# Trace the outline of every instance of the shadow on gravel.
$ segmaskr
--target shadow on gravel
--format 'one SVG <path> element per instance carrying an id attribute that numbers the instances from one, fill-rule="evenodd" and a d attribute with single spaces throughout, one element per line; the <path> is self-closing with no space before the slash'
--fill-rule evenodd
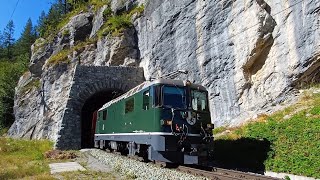
<path id="1" fill-rule="evenodd" d="M 268 156 L 268 152 L 271 151 L 270 147 L 270 143 L 267 139 L 259 140 L 251 138 L 242 138 L 237 140 L 215 140 L 215 146 L 214 156 L 215 166 L 228 169 L 232 169 L 241 171 L 258 173 L 263 174 L 265 169 L 264 162 Z"/>

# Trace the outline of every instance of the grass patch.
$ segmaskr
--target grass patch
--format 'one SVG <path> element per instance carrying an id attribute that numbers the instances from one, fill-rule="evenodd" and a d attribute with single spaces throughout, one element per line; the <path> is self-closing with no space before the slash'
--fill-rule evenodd
<path id="1" fill-rule="evenodd" d="M 45 39 L 38 38 L 35 42 L 34 44 L 34 48 L 33 51 L 36 52 L 40 49 L 41 49 L 45 46 L 46 46 L 47 43 Z"/>
<path id="2" fill-rule="evenodd" d="M 78 52 L 82 52 L 85 48 L 85 47 L 89 45 L 96 44 L 97 42 L 97 38 L 87 38 L 85 41 L 79 42 L 71 49 Z"/>
<path id="3" fill-rule="evenodd" d="M 62 29 L 66 24 L 68 24 L 71 18 L 81 13 L 82 12 L 87 12 L 87 6 L 84 4 L 80 4 L 77 8 L 66 14 L 61 20 L 57 26 L 55 31 Z"/>
<path id="4" fill-rule="evenodd" d="M 269 116 L 264 116 L 262 121 L 253 122 L 243 126 L 234 129 L 228 134 L 219 138 L 222 139 L 236 140 L 242 138 L 248 138 L 260 140 L 265 139 L 269 141 L 271 150 L 268 152 L 268 156 L 264 162 L 266 170 L 277 172 L 289 173 L 293 174 L 320 178 L 320 93 L 316 94 L 312 93 L 305 93 L 304 95 L 298 103 L 283 110 L 275 113 Z"/>
<path id="5" fill-rule="evenodd" d="M 220 127 L 215 128 L 212 130 L 213 134 L 218 134 L 223 132 L 228 129 L 227 128 L 227 127 L 222 126 Z"/>
<path id="6" fill-rule="evenodd" d="M 141 6 L 136 6 L 131 10 L 129 12 L 125 12 L 120 15 L 112 15 L 112 12 L 110 8 L 107 8 L 104 12 L 104 16 L 107 20 L 105 24 L 100 29 L 98 33 L 98 37 L 106 36 L 110 34 L 115 37 L 122 35 L 124 30 L 133 26 L 133 23 L 131 19 L 132 19 L 133 15 L 137 14 L 137 16 L 141 16 L 144 11 L 144 7 L 143 5 Z"/>
<path id="7" fill-rule="evenodd" d="M 132 23 L 130 18 L 131 17 L 126 14 L 122 15 L 118 15 L 109 17 L 103 28 L 103 31 L 101 35 L 105 36 L 109 34 L 110 34 L 113 36 L 118 36 L 123 33 L 123 31 L 127 28 L 128 28 L 132 27 Z"/>
<path id="8" fill-rule="evenodd" d="M 23 178 L 28 179 L 52 179 L 49 174 L 49 169 L 48 165 L 45 160 L 43 153 L 51 149 L 53 144 L 50 142 L 45 140 L 39 141 L 19 140 L 0 137 L 0 179 L 19 179 Z"/>
<path id="9" fill-rule="evenodd" d="M 9 129 L 8 127 L 4 127 L 4 126 L 0 124 L 0 137 L 6 134 Z"/>
<path id="10" fill-rule="evenodd" d="M 95 171 L 74 171 L 72 172 L 67 172 L 61 173 L 59 174 L 65 178 L 63 179 L 69 179 L 67 180 L 76 179 L 108 179 L 112 180 L 119 179 L 116 177 L 111 173 Z"/>
<path id="11" fill-rule="evenodd" d="M 97 42 L 97 38 L 92 38 L 90 39 L 86 39 L 86 41 L 78 42 L 74 47 L 67 49 L 62 50 L 58 53 L 54 55 L 52 55 L 49 59 L 47 63 L 47 67 L 49 65 L 56 65 L 62 63 L 67 63 L 67 64 L 71 62 L 69 58 L 67 57 L 74 51 L 80 52 L 84 51 L 85 47 L 92 44 L 96 44 Z"/>
<path id="12" fill-rule="evenodd" d="M 21 94 L 25 94 L 31 90 L 35 88 L 35 89 L 39 89 L 41 86 L 41 84 L 40 79 L 32 79 L 31 81 L 21 88 L 20 92 Z"/>
<path id="13" fill-rule="evenodd" d="M 51 56 L 48 61 L 47 64 L 51 64 L 56 65 L 62 63 L 70 63 L 70 58 L 69 60 L 68 55 L 72 52 L 71 49 L 66 49 L 62 50 L 58 53 L 54 55 Z"/>
<path id="14" fill-rule="evenodd" d="M 103 17 L 106 18 L 111 17 L 113 14 L 112 10 L 110 6 L 109 6 L 104 10 L 103 15 Z"/>
<path id="15" fill-rule="evenodd" d="M 94 10 L 96 11 L 100 9 L 102 6 L 106 5 L 110 6 L 111 2 L 111 0 L 90 0 L 89 3 L 90 4 L 94 6 Z"/>

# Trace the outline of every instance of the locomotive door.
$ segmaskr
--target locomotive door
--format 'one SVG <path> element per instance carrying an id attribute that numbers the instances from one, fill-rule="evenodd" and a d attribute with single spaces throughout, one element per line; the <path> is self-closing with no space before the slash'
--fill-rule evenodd
<path id="1" fill-rule="evenodd" d="M 91 142 L 94 142 L 94 137 L 96 130 L 96 125 L 97 119 L 98 115 L 97 117 L 98 113 L 98 110 L 97 110 L 93 113 L 91 123 L 91 132 L 90 136 Z"/>

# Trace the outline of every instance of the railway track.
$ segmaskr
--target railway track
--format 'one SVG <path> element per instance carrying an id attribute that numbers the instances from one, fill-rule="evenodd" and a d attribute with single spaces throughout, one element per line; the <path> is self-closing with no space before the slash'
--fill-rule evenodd
<path id="1" fill-rule="evenodd" d="M 253 173 L 239 171 L 220 168 L 214 167 L 190 167 L 182 165 L 177 166 L 179 167 L 172 168 L 174 169 L 191 174 L 198 176 L 202 176 L 208 178 L 208 179 L 219 180 L 245 180 L 243 179 L 250 180 L 278 180 L 278 178 L 271 177 Z M 166 163 L 162 162 L 151 162 L 154 164 L 161 167 L 167 167 Z M 134 156 L 127 156 L 128 158 L 133 159 L 140 161 L 143 161 L 143 158 Z"/>
<path id="2" fill-rule="evenodd" d="M 202 176 L 213 180 L 265 180 L 279 180 L 279 178 L 276 178 L 262 175 L 253 173 L 239 171 L 214 167 L 189 167 L 184 165 L 180 165 L 176 167 L 169 167 L 172 169 L 176 169 L 176 170 L 184 172 L 198 176 Z M 147 163 L 152 163 L 156 165 L 156 166 L 163 167 L 163 168 L 168 167 L 166 163 L 162 162 L 158 162 L 157 161 L 153 162 L 146 162 Z M 141 162 L 145 162 L 141 157 L 135 156 L 125 156 L 128 158 L 136 160 Z M 117 152 L 111 152 L 107 150 L 106 149 L 106 153 L 110 153 L 122 156 L 121 153 Z"/>
<path id="3" fill-rule="evenodd" d="M 181 171 L 200 176 L 202 176 L 206 177 L 210 179 L 217 180 L 241 180 L 245 179 L 254 180 L 277 180 L 277 178 L 270 177 L 257 174 L 249 173 L 238 171 L 225 169 L 219 168 L 213 167 L 215 168 L 211 168 L 210 167 L 211 171 L 208 169 L 206 170 L 195 168 L 184 166 L 179 166 L 177 169 Z"/>

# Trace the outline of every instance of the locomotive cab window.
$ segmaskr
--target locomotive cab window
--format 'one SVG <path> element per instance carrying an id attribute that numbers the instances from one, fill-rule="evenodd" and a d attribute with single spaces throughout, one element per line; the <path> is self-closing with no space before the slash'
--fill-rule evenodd
<path id="1" fill-rule="evenodd" d="M 132 98 L 128 100 L 125 102 L 125 113 L 128 113 L 133 111 L 134 109 L 134 98 Z"/>
<path id="2" fill-rule="evenodd" d="M 209 111 L 208 108 L 208 102 L 207 95 L 205 91 L 191 90 L 191 96 L 192 100 L 191 98 L 192 109 L 198 111 Z"/>
<path id="3" fill-rule="evenodd" d="M 142 109 L 144 110 L 148 110 L 150 105 L 149 101 L 150 103 L 150 94 L 149 90 L 148 90 L 144 92 L 143 95 L 143 104 L 141 105 L 143 105 Z"/>
<path id="4" fill-rule="evenodd" d="M 102 120 L 107 120 L 107 110 L 104 110 L 102 116 L 103 117 Z"/>
<path id="5" fill-rule="evenodd" d="M 165 106 L 172 108 L 186 108 L 186 92 L 184 88 L 173 86 L 163 86 L 162 89 L 163 94 L 162 99 L 162 105 Z"/>

